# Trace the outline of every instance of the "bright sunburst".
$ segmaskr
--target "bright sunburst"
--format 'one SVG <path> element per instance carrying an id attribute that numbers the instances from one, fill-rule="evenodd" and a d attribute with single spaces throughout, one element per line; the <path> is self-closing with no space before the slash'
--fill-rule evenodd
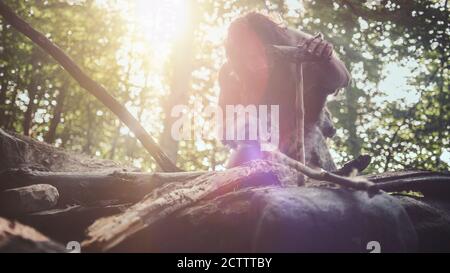
<path id="1" fill-rule="evenodd" d="M 155 46 L 158 47 L 166 45 L 178 37 L 183 31 L 186 24 L 187 16 L 187 0 L 135 0 L 134 7 L 132 11 L 136 25 L 142 32 L 142 38 L 147 40 Z"/>

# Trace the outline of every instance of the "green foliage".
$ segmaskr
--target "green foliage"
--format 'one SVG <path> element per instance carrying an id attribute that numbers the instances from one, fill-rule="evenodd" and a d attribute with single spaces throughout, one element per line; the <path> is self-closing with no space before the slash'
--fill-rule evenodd
<path id="1" fill-rule="evenodd" d="M 362 153 L 370 154 L 375 158 L 368 172 L 379 172 L 400 169 L 420 169 L 447 170 L 449 165 L 439 159 L 444 150 L 449 148 L 450 119 L 448 114 L 449 100 L 449 37 L 450 31 L 448 2 L 444 1 L 381 1 L 378 6 L 375 0 L 366 5 L 360 1 L 343 0 L 339 1 L 305 1 L 305 15 L 300 21 L 296 18 L 291 22 L 309 32 L 321 31 L 331 40 L 351 71 L 354 78 L 353 84 L 334 101 L 330 103 L 330 107 L 337 120 L 337 127 L 341 128 L 333 146 L 344 162 Z M 409 82 L 421 96 L 418 102 L 413 105 L 408 105 L 403 101 L 392 101 L 374 102 L 384 94 L 377 86 L 384 76 L 380 74 L 384 65 L 391 62 L 399 64 L 412 60 L 422 72 Z M 393 93 L 397 90 L 382 90 Z"/>

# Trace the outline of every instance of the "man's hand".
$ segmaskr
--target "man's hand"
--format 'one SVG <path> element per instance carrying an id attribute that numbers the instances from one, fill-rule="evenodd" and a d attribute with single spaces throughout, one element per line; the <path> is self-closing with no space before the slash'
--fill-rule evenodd
<path id="1" fill-rule="evenodd" d="M 306 39 L 301 43 L 297 47 L 305 49 L 308 53 L 313 55 L 324 61 L 326 61 L 330 60 L 333 53 L 333 45 L 330 43 L 324 40 L 323 37 L 322 33 L 317 33 L 314 37 L 307 39 Z"/>

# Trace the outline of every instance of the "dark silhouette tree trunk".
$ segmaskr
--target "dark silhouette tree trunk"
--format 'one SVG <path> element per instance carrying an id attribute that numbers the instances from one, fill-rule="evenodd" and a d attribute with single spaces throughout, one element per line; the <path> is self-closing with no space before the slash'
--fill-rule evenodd
<path id="1" fill-rule="evenodd" d="M 87 118 L 86 139 L 86 142 L 83 148 L 83 152 L 87 154 L 91 154 L 92 137 L 93 121 L 92 119 L 94 118 L 92 114 L 91 107 L 91 103 L 86 104 Z"/>
<path id="2" fill-rule="evenodd" d="M 5 103 L 6 99 L 7 87 L 8 83 L 7 79 L 6 74 L 7 69 L 1 69 L 0 72 L 1 76 L 0 87 L 0 126 L 4 126 L 5 115 L 6 107 Z"/>
<path id="3" fill-rule="evenodd" d="M 38 102 L 35 104 L 35 100 L 39 99 L 37 97 L 39 92 L 38 88 L 40 80 L 39 81 L 38 76 L 34 71 L 38 69 L 37 65 L 39 53 L 37 49 L 32 50 L 30 69 L 29 67 L 28 73 L 30 80 L 27 87 L 29 101 L 25 112 L 22 127 L 23 125 L 23 132 L 25 136 L 30 136 L 31 132 L 32 122 Z"/>
<path id="4" fill-rule="evenodd" d="M 0 125 L 2 125 L 3 126 L 5 122 L 5 112 L 7 108 L 6 103 L 5 105 L 6 99 L 6 95 L 8 88 L 8 82 L 6 72 L 7 74 L 7 68 L 5 67 L 5 68 L 0 70 L 1 77 L 0 86 Z"/>
<path id="5" fill-rule="evenodd" d="M 446 131 L 446 124 L 444 115 L 446 114 L 445 107 L 446 96 L 444 92 L 445 80 L 444 76 L 445 78 L 444 72 L 446 61 L 446 57 L 445 52 L 441 51 L 440 69 L 438 86 L 439 90 L 438 96 L 439 104 L 439 112 L 438 116 L 439 120 L 439 127 L 441 128 L 438 132 L 440 142 L 441 141 L 443 141 L 445 137 L 444 134 L 445 129 Z M 435 168 L 439 170 L 440 169 L 445 170 L 445 166 L 444 165 L 441 169 L 441 162 L 440 155 L 436 155 L 436 164 Z M 444 142 L 442 145 L 445 146 Z M 447 3 L 447 1 L 445 5 L 446 7 Z"/>
<path id="6" fill-rule="evenodd" d="M 9 68 L 7 64 L 5 66 L 1 67 L 0 72 L 1 81 L 0 82 L 0 126 L 4 126 L 5 124 L 5 114 L 6 108 L 7 108 L 5 104 L 6 100 L 6 95 L 8 87 L 8 78 L 7 73 Z M 2 44 L 5 45 L 7 44 L 7 41 L 6 37 L 7 33 L 6 26 L 5 28 L 3 23 L 2 26 L 2 33 L 1 31 Z M 8 54 L 9 54 L 7 51 L 8 47 L 4 46 L 2 51 L 1 52 L 1 60 L 7 60 Z"/>
<path id="7" fill-rule="evenodd" d="M 4 128 L 11 130 L 14 130 L 14 121 L 16 120 L 16 116 L 17 108 L 15 105 L 16 100 L 18 95 L 18 89 L 23 88 L 22 83 L 22 79 L 20 74 L 21 72 L 19 69 L 17 72 L 16 79 L 14 88 L 10 97 L 11 97 L 11 102 L 7 108 L 5 104 L 5 111 L 3 114 L 4 122 L 2 125 L 4 124 Z M 7 115 L 6 110 L 9 110 Z"/>
<path id="8" fill-rule="evenodd" d="M 23 131 L 24 135 L 29 136 L 31 132 L 32 120 L 33 119 L 36 105 L 37 104 L 33 101 L 36 99 L 37 91 L 37 85 L 35 80 L 33 76 L 30 82 L 29 86 L 28 87 L 28 93 L 29 101 L 27 107 L 27 109 L 24 114 L 23 127 Z"/>
<path id="9" fill-rule="evenodd" d="M 348 114 L 347 112 L 347 118 L 345 122 L 346 126 L 345 126 L 348 131 L 348 145 L 351 155 L 355 158 L 359 156 L 361 152 L 361 144 L 356 129 L 356 125 L 358 121 L 358 104 L 357 100 L 358 96 L 356 87 L 353 82 L 345 91 L 345 97 Z"/>
<path id="10" fill-rule="evenodd" d="M 48 143 L 54 143 L 54 142 L 56 138 L 56 131 L 58 126 L 60 122 L 64 107 L 64 102 L 66 95 L 68 91 L 67 89 L 68 87 L 68 82 L 66 81 L 60 89 L 58 94 L 56 98 L 56 104 L 51 122 L 50 121 L 49 129 L 45 137 L 45 141 Z"/>
<path id="11" fill-rule="evenodd" d="M 115 155 L 118 141 L 120 136 L 120 127 L 121 125 L 119 124 L 116 129 L 114 134 L 113 139 L 111 146 L 111 148 L 109 152 L 108 158 L 112 160 L 114 160 Z"/>

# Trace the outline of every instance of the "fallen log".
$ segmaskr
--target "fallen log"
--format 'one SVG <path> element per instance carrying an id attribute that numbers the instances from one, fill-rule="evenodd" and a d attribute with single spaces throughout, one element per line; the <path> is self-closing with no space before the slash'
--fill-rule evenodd
<path id="1" fill-rule="evenodd" d="M 65 252 L 65 248 L 57 243 L 54 242 L 34 229 L 30 227 L 26 226 L 14 221 L 10 221 L 0 217 L 0 253 L 22 253 L 26 252 L 30 253 L 41 252 L 47 253 L 54 252 Z"/>
<path id="2" fill-rule="evenodd" d="M 400 195 L 394 195 L 398 201 L 406 211 L 414 226 L 418 236 L 419 252 L 438 253 L 450 253 L 450 202 L 448 194 L 446 199 L 439 199 L 423 197 Z"/>
<path id="3" fill-rule="evenodd" d="M 64 208 L 53 209 L 25 215 L 21 215 L 16 218 L 22 223 L 33 227 L 54 240 L 65 243 L 72 241 L 76 241 L 80 242 L 84 240 L 86 228 L 93 224 L 97 219 L 114 215 L 122 212 L 133 204 L 119 204 L 121 205 L 109 204 L 106 202 L 101 202 L 94 206 L 75 205 Z"/>
<path id="4" fill-rule="evenodd" d="M 10 189 L 0 192 L 0 212 L 5 215 L 11 215 L 31 213 L 51 209 L 58 203 L 59 194 L 56 188 L 47 184 L 37 184 L 28 186 Z"/>
<path id="5" fill-rule="evenodd" d="M 27 168 L 21 168 L 19 169 L 12 169 L 0 172 L 0 190 L 22 187 L 38 184 L 48 184 L 53 186 L 58 190 L 60 197 L 59 205 L 68 204 L 92 204 L 102 200 L 116 200 L 124 202 L 135 202 L 140 200 L 147 194 L 166 183 L 181 182 L 201 176 L 204 172 L 159 173 L 149 173 L 127 172 L 116 171 L 108 172 L 50 172 L 34 171 Z"/>
<path id="6" fill-rule="evenodd" d="M 0 172 L 6 170 L 17 168 L 28 168 L 34 170 L 60 172 L 91 172 L 101 170 L 110 172 L 122 170 L 133 171 L 138 171 L 138 169 L 109 160 L 93 158 L 86 155 L 73 152 L 69 152 L 40 141 L 12 132 L 0 129 Z"/>
<path id="7" fill-rule="evenodd" d="M 366 178 L 374 182 L 376 188 L 391 192 L 414 191 L 422 193 L 424 196 L 436 198 L 448 199 L 450 195 L 450 172 L 418 171 L 403 171 L 401 172 L 387 172 L 382 174 L 372 175 L 367 175 Z"/>
<path id="8" fill-rule="evenodd" d="M 212 172 L 206 173 L 194 179 L 175 184 L 170 184 L 145 197 L 142 201 L 127 209 L 124 213 L 114 216 L 97 220 L 93 225 L 88 228 L 87 235 L 87 239 L 82 244 L 83 251 L 107 251 L 113 248 L 127 238 L 167 217 L 167 216 L 200 200 L 209 199 L 240 188 L 254 186 L 280 185 L 289 181 L 296 186 L 297 173 L 290 170 L 284 166 L 269 161 L 255 160 L 245 165 L 227 170 L 223 172 Z"/>
<path id="9" fill-rule="evenodd" d="M 158 224 L 153 225 L 130 237 L 112 250 L 112 252 L 177 253 L 249 253 L 325 252 L 368 253 L 367 244 L 376 239 L 381 245 L 381 252 L 416 252 L 417 236 L 407 214 L 394 196 L 382 193 L 373 196 L 363 191 L 317 187 L 277 187 L 269 186 L 248 188 L 225 194 L 211 200 L 201 201 L 169 216 Z"/>
<path id="10" fill-rule="evenodd" d="M 404 198 L 382 193 L 373 195 L 360 191 L 351 191 L 344 189 L 297 187 L 286 189 L 271 186 L 231 192 L 224 189 L 219 191 L 218 196 L 212 200 L 204 199 L 170 213 L 164 203 L 160 201 L 161 211 L 153 207 L 153 212 L 145 209 L 155 205 L 156 198 L 147 197 L 144 201 L 118 216 L 99 220 L 88 229 L 88 235 L 96 235 L 98 239 L 104 240 L 102 245 L 95 245 L 95 242 L 86 242 L 86 249 L 92 251 L 136 251 L 193 252 L 272 251 L 350 251 L 349 244 L 353 244 L 351 251 L 365 251 L 367 242 L 374 239 L 382 241 L 383 251 L 415 251 L 415 229 L 419 234 L 419 251 L 432 251 L 434 245 L 442 235 L 447 240 L 450 236 L 448 232 L 448 214 L 442 213 L 449 209 L 448 202 L 443 202 L 443 206 L 433 211 L 429 208 L 416 209 L 417 205 L 396 201 Z M 421 172 L 400 172 L 393 175 L 377 175 L 372 179 L 377 182 L 393 180 L 396 176 L 404 179 L 421 177 Z M 105 242 L 110 241 L 121 236 L 117 243 L 106 246 Z M 424 179 L 432 177 L 438 173 L 424 172 Z M 261 232 L 261 219 L 266 219 L 265 231 Z M 115 224 L 124 225 L 122 232 L 114 229 Z M 351 241 L 358 232 L 361 240 Z M 440 246 L 444 251 L 449 248 L 442 242 Z M 291 185 L 295 185 L 295 176 L 291 176 Z M 135 231 L 129 232 L 128 228 L 140 227 Z M 278 175 L 283 176 L 284 169 L 279 169 Z M 400 204 L 406 206 L 408 217 Z M 336 237 L 336 228 L 341 229 Z M 330 225 L 330 221 L 335 221 L 336 225 Z M 262 169 L 269 170 L 269 164 Z M 394 228 L 391 221 L 397 221 Z M 163 215 L 158 213 L 162 211 L 168 212 Z M 363 223 L 368 228 L 360 228 Z M 414 225 L 409 221 L 410 216 Z M 265 201 L 261 203 L 262 196 Z"/>
<path id="11" fill-rule="evenodd" d="M 373 183 L 364 178 L 342 177 L 322 170 L 320 171 L 314 170 L 303 164 L 286 156 L 280 152 L 269 152 L 264 154 L 269 160 L 255 160 L 241 166 L 222 172 L 210 172 L 183 183 L 172 184 L 161 188 L 152 195 L 148 195 L 144 200 L 131 207 L 122 214 L 96 221 L 88 230 L 88 239 L 82 244 L 86 248 L 93 251 L 107 251 L 119 244 L 126 238 L 149 226 L 154 224 L 171 214 L 198 201 L 203 200 L 229 192 L 236 188 L 267 185 L 298 185 L 299 173 L 313 179 L 326 181 L 350 188 L 368 191 L 373 189 Z M 374 193 L 379 190 L 375 188 Z"/>

